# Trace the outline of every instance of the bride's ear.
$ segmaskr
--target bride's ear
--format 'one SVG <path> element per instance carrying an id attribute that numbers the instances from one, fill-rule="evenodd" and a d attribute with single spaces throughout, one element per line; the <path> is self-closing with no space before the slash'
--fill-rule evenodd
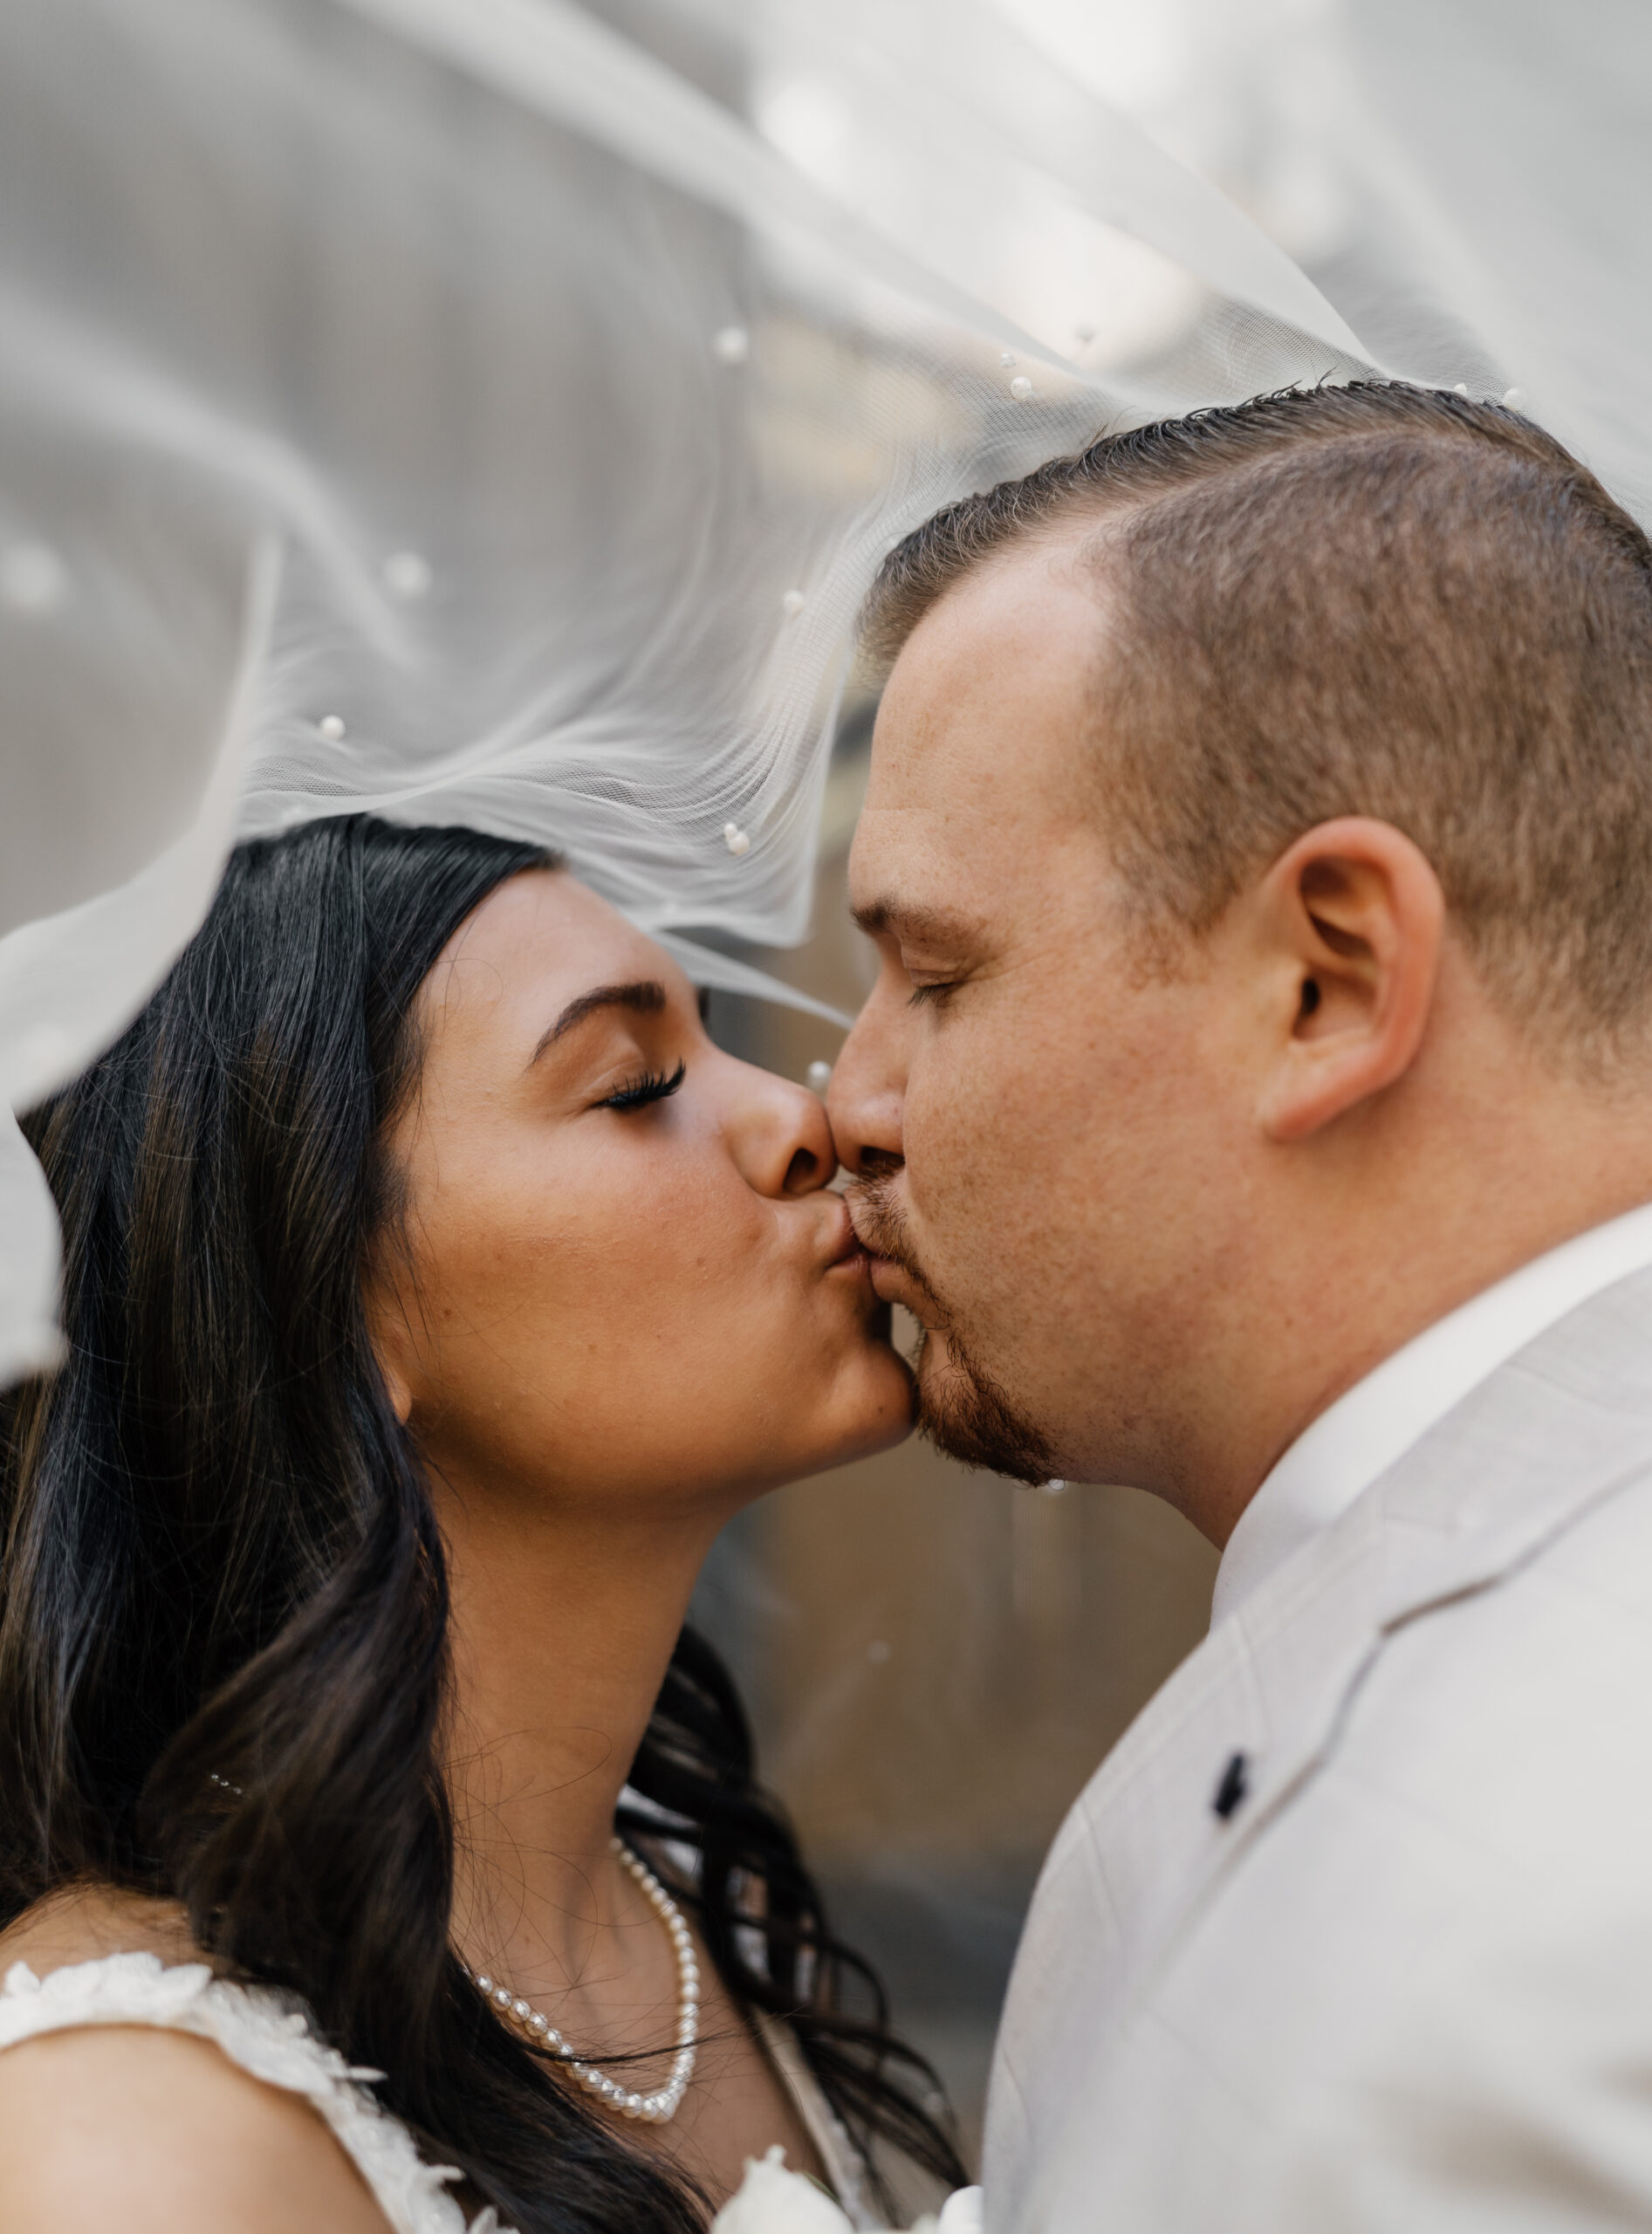
<path id="1" fill-rule="evenodd" d="M 1395 1084 L 1408 1072 L 1421 1046 L 1433 1001 L 1445 924 L 1445 902 L 1437 876 L 1422 850 L 1394 825 L 1353 816 L 1320 826 L 1304 834 L 1276 862 L 1252 894 L 1256 922 L 1278 1008 L 1258 1114 L 1265 1133 L 1280 1143 L 1302 1140 Z"/>
<path id="2" fill-rule="evenodd" d="M 401 1297 L 393 1290 L 387 1293 L 378 1281 L 369 1280 L 363 1293 L 363 1306 L 371 1345 L 388 1401 L 400 1423 L 408 1425 L 414 1408 L 414 1377 L 415 1367 L 410 1333 Z"/>
<path id="3" fill-rule="evenodd" d="M 386 1362 L 380 1355 L 380 1369 L 387 1394 L 398 1420 L 404 1427 L 409 1421 L 413 1406 L 413 1393 L 409 1382 L 395 1367 Z"/>

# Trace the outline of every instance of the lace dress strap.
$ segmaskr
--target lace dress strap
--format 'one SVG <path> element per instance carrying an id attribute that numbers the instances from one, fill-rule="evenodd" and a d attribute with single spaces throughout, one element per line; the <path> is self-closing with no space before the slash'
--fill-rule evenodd
<path id="1" fill-rule="evenodd" d="M 352 2066 L 315 2036 L 304 2009 L 271 1989 L 217 1979 L 204 1963 L 166 1967 L 152 1952 L 127 1952 L 51 1970 L 43 1980 L 23 1961 L 11 1965 L 0 1989 L 0 2050 L 50 2032 L 100 2025 L 142 2025 L 187 2032 L 212 2041 L 230 2060 L 260 2081 L 304 2097 L 324 2119 L 360 2172 L 395 2234 L 466 2234 L 465 2217 L 448 2188 L 459 2171 L 424 2162 L 409 2132 L 373 2099 L 367 2088 L 383 2074 Z M 504 2234 L 491 2207 L 471 2222 L 468 2234 Z"/>

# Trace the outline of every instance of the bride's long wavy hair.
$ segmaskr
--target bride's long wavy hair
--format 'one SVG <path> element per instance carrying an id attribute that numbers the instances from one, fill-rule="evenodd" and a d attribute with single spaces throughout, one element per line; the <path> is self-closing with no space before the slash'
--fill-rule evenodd
<path id="1" fill-rule="evenodd" d="M 4 1547 L 0 1575 L 0 1924 L 53 1890 L 88 1879 L 181 1901 L 198 1942 L 236 1974 L 294 1991 L 349 2061 L 383 2072 L 380 2099 L 521 2234 L 696 2229 L 704 2200 L 658 2160 L 643 2155 L 487 2011 L 449 1947 L 455 1837 L 440 1762 L 450 1676 L 444 1551 L 415 1449 L 387 1401 L 363 1319 L 361 1271 L 399 1210 L 385 1136 L 418 1082 L 417 990 L 456 929 L 502 880 L 548 861 L 539 850 L 462 830 L 403 830 L 358 816 L 240 847 L 206 923 L 147 1007 L 108 1053 L 27 1123 L 64 1217 L 66 1365 L 0 1401 Z M 784 1813 L 756 1781 L 749 1730 L 730 1679 L 706 1641 L 682 1632 L 630 1780 L 699 1853 L 694 1883 L 676 1881 L 735 1999 L 790 2018 L 836 2113 L 859 2139 L 884 2135 L 949 2183 L 963 2177 L 922 2063 L 893 2039 L 873 1975 L 834 1941 Z"/>

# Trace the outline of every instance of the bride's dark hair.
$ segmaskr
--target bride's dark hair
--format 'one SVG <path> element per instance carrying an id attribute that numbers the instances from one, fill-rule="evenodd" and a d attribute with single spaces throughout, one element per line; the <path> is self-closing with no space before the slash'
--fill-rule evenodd
<path id="1" fill-rule="evenodd" d="M 444 1552 L 415 1451 L 387 1400 L 364 1322 L 360 1277 L 374 1249 L 394 1240 L 401 1201 L 386 1129 L 419 1086 L 415 994 L 455 929 L 503 879 L 548 861 L 541 850 L 461 830 L 404 830 L 357 816 L 240 847 L 203 929 L 117 1045 L 27 1122 L 65 1223 L 66 1365 L 0 1403 L 5 1537 L 0 1578 L 0 1923 L 73 1881 L 99 1881 L 182 1902 L 197 1941 L 237 1974 L 295 1991 L 349 2061 L 384 2073 L 380 2097 L 521 2234 L 698 2227 L 703 2199 L 547 2070 L 478 2000 L 449 1946 L 455 1837 L 439 1763 L 449 1680 Z M 872 1974 L 833 1942 L 785 1818 L 757 1782 L 745 1718 L 711 1648 L 683 1631 L 631 1778 L 635 1791 L 681 1819 L 700 1860 L 691 1898 L 712 1956 L 736 1999 L 790 2018 L 830 2101 L 855 2136 L 885 2135 L 949 2182 L 963 2176 L 949 2139 L 923 2104 L 929 2070 L 893 2040 Z"/>

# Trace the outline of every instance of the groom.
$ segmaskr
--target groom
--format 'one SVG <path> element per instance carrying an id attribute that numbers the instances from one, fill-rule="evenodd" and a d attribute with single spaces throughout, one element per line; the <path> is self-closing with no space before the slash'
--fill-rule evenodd
<path id="1" fill-rule="evenodd" d="M 991 2082 L 984 2172 L 989 2234 L 1402 2234 L 1652 2224 L 1652 547 L 1551 438 L 1506 411 L 1397 386 L 1283 395 L 1118 437 L 941 514 L 890 555 L 871 600 L 871 638 L 892 662 L 850 877 L 882 972 L 834 1072 L 829 1105 L 878 1289 L 922 1320 L 922 1409 L 947 1449 L 1011 1474 L 1134 1484 L 1164 1497 L 1224 1550 L 1210 1637 L 1145 1710 L 1078 1801 L 1047 1862 L 1015 1970 Z"/>

